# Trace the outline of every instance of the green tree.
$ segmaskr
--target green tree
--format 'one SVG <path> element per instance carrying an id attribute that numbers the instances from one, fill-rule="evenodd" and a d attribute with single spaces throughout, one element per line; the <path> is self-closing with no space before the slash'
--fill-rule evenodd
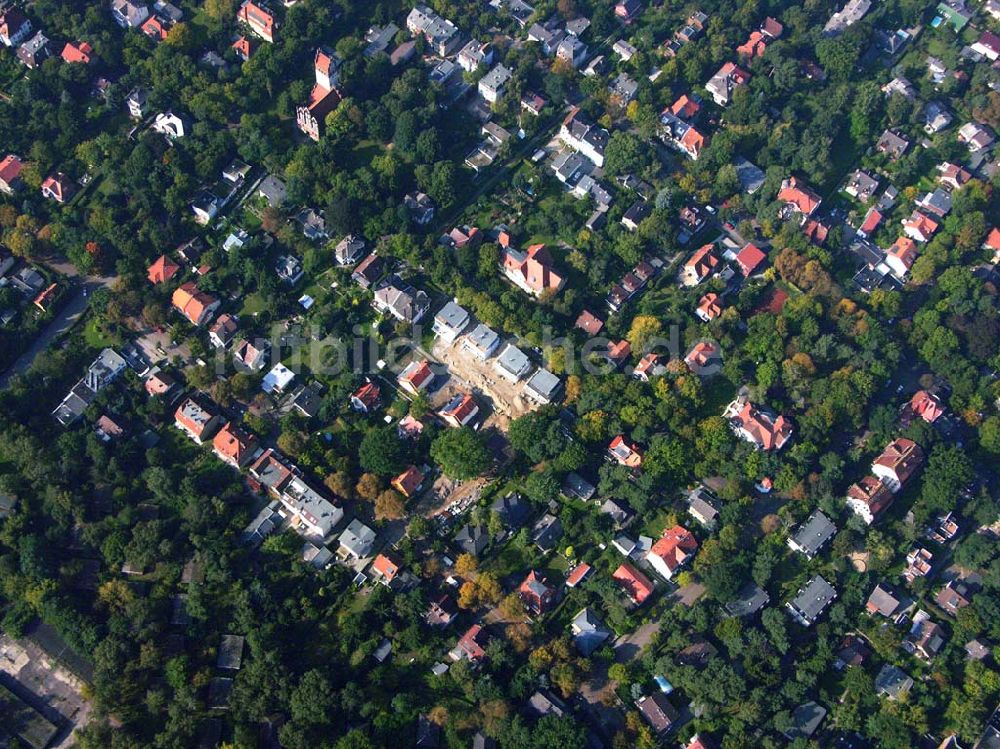
<path id="1" fill-rule="evenodd" d="M 490 455 L 480 434 L 467 426 L 456 429 L 449 429 L 440 434 L 431 445 L 430 454 L 448 477 L 459 479 L 469 479 L 483 474 L 490 466 Z"/>

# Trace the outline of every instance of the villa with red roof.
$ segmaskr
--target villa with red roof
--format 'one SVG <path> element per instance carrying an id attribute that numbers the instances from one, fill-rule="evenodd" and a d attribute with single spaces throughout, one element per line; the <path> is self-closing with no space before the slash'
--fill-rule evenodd
<path id="1" fill-rule="evenodd" d="M 68 42 L 64 47 L 61 53 L 62 59 L 67 63 L 71 64 L 75 63 L 88 64 L 91 60 L 91 56 L 93 52 L 92 46 L 86 42 Z"/>
<path id="2" fill-rule="evenodd" d="M 389 587 L 399 573 L 401 565 L 399 561 L 390 553 L 379 553 L 372 563 L 370 570 L 372 577 L 377 581 Z"/>
<path id="3" fill-rule="evenodd" d="M 539 296 L 547 292 L 552 293 L 558 292 L 566 281 L 552 269 L 552 256 L 544 244 L 536 244 L 528 247 L 524 252 L 508 246 L 503 250 L 501 264 L 504 274 L 510 281 L 529 294 Z"/>
<path id="4" fill-rule="evenodd" d="M 44 198 L 53 200 L 58 203 L 62 204 L 69 200 L 75 191 L 74 183 L 63 173 L 59 172 L 47 177 L 41 186 L 41 192 Z"/>
<path id="5" fill-rule="evenodd" d="M 903 220 L 903 229 L 905 234 L 912 239 L 921 242 L 929 242 L 939 227 L 938 222 L 919 211 L 914 210 L 910 217 Z"/>
<path id="6" fill-rule="evenodd" d="M 427 388 L 434 379 L 434 374 L 429 365 L 429 361 L 425 360 L 413 361 L 401 372 L 397 379 L 401 387 L 414 395 L 418 394 Z"/>
<path id="7" fill-rule="evenodd" d="M 481 624 L 473 624 L 459 640 L 456 646 L 449 654 L 454 661 L 467 660 L 474 664 L 482 662 L 486 657 L 485 647 L 488 641 L 487 635 Z"/>
<path id="8" fill-rule="evenodd" d="M 237 55 L 241 60 L 245 61 L 249 60 L 252 54 L 254 47 L 253 41 L 244 35 L 240 35 L 233 43 L 231 46 Z"/>
<path id="9" fill-rule="evenodd" d="M 917 247 L 914 241 L 908 237 L 901 236 L 896 241 L 887 251 L 885 260 L 886 264 L 892 271 L 896 277 L 901 279 L 906 276 L 909 271 L 912 267 L 918 255 Z"/>
<path id="10" fill-rule="evenodd" d="M 691 369 L 696 371 L 700 368 L 704 367 L 714 360 L 718 353 L 718 347 L 713 343 L 709 341 L 698 341 L 692 348 L 685 357 L 684 361 Z"/>
<path id="11" fill-rule="evenodd" d="M 846 503 L 849 509 L 864 520 L 866 524 L 871 525 L 876 522 L 894 500 L 894 493 L 880 480 L 870 475 L 864 477 L 858 482 L 850 486 L 847 492 Z"/>
<path id="12" fill-rule="evenodd" d="M 701 109 L 701 103 L 686 94 L 682 94 L 670 107 L 670 112 L 675 116 L 684 120 L 689 120 L 697 116 Z"/>
<path id="13" fill-rule="evenodd" d="M 612 573 L 612 577 L 625 592 L 634 605 L 642 605 L 655 590 L 652 581 L 630 563 L 625 562 Z"/>
<path id="14" fill-rule="evenodd" d="M 574 588 L 581 584 L 589 575 L 593 569 L 588 563 L 580 563 L 568 575 L 565 583 L 567 587 Z"/>
<path id="15" fill-rule="evenodd" d="M 468 425 L 479 414 L 479 407 L 473 395 L 467 393 L 455 395 L 439 412 L 440 417 L 449 425 L 456 428 Z"/>
<path id="16" fill-rule="evenodd" d="M 919 445 L 907 438 L 897 438 L 886 447 L 883 451 L 873 462 L 871 468 L 873 474 L 881 479 L 892 492 L 899 492 L 919 469 L 924 461 L 924 454 Z"/>
<path id="17" fill-rule="evenodd" d="M 628 468 L 637 469 L 641 466 L 642 460 L 642 453 L 638 446 L 630 443 L 625 439 L 623 435 L 619 434 L 611 442 L 608 447 L 608 455 L 619 464 Z"/>
<path id="18" fill-rule="evenodd" d="M 21 186 L 21 173 L 23 169 L 23 164 L 19 158 L 12 154 L 8 154 L 0 163 L 0 191 L 10 195 Z"/>
<path id="19" fill-rule="evenodd" d="M 791 436 L 793 430 L 790 421 L 781 415 L 776 415 L 769 410 L 754 404 L 743 394 L 741 394 L 727 406 L 723 416 L 730 424 L 734 432 L 742 439 L 753 444 L 759 449 L 767 451 L 781 449 Z"/>
<path id="20" fill-rule="evenodd" d="M 883 214 L 874 208 L 871 208 L 866 215 L 864 220 L 858 230 L 858 234 L 863 237 L 867 237 L 874 233 L 883 220 Z"/>
<path id="21" fill-rule="evenodd" d="M 552 586 L 544 575 L 536 570 L 531 570 L 518 589 L 519 598 L 529 612 L 535 615 L 541 615 L 551 610 L 557 599 L 557 590 Z"/>
<path id="22" fill-rule="evenodd" d="M 378 385 L 372 382 L 366 382 L 352 394 L 351 399 L 352 408 L 356 411 L 364 413 L 368 413 L 376 408 L 379 402 L 380 396 L 380 389 Z"/>
<path id="23" fill-rule="evenodd" d="M 784 202 L 788 208 L 794 212 L 809 216 L 818 208 L 822 199 L 804 183 L 797 178 L 792 176 L 782 182 L 781 188 L 777 196 L 778 200 Z"/>
<path id="24" fill-rule="evenodd" d="M 919 390 L 912 397 L 909 404 L 909 409 L 914 415 L 918 416 L 928 423 L 933 423 L 944 414 L 945 410 L 938 396 L 925 390 Z"/>
<path id="25" fill-rule="evenodd" d="M 766 50 L 769 39 L 762 31 L 754 30 L 750 35 L 747 41 L 736 49 L 737 54 L 742 57 L 749 58 L 763 57 Z"/>
<path id="26" fill-rule="evenodd" d="M 604 326 L 604 322 L 585 309 L 579 316 L 575 323 L 575 327 L 582 330 L 592 336 L 596 336 Z"/>
<path id="27" fill-rule="evenodd" d="M 689 561 L 697 551 L 698 544 L 692 533 L 682 526 L 676 525 L 664 530 L 661 536 L 646 555 L 646 559 L 656 571 L 666 579 L 671 580 L 678 569 Z"/>
<path id="28" fill-rule="evenodd" d="M 415 495 L 420 489 L 424 480 L 424 474 L 414 466 L 411 465 L 403 472 L 394 478 L 391 482 L 391 486 L 408 499 Z"/>
<path id="29" fill-rule="evenodd" d="M 147 271 L 148 280 L 155 285 L 168 281 L 180 270 L 180 266 L 171 260 L 165 255 L 161 255 L 154 263 L 150 265 Z"/>
<path id="30" fill-rule="evenodd" d="M 714 244 L 709 243 L 697 249 L 684 264 L 681 274 L 681 282 L 688 287 L 696 286 L 708 277 L 721 263 Z"/>
<path id="31" fill-rule="evenodd" d="M 264 4 L 250 0 L 245 0 L 237 13 L 237 20 L 245 25 L 257 36 L 270 43 L 274 43 L 274 34 L 276 26 L 276 20 L 274 15 Z"/>
<path id="32" fill-rule="evenodd" d="M 194 282 L 188 282 L 175 289 L 172 298 L 172 306 L 188 320 L 192 325 L 200 326 L 210 319 L 220 305 L 219 300 L 204 292 L 199 290 Z"/>
<path id="33" fill-rule="evenodd" d="M 765 254 L 762 250 L 752 243 L 747 243 L 735 257 L 735 261 L 737 266 L 744 277 L 749 277 L 766 258 Z"/>
<path id="34" fill-rule="evenodd" d="M 726 106 L 731 102 L 733 94 L 736 89 L 749 83 L 751 77 L 750 73 L 742 69 L 733 62 L 727 62 L 719 70 L 705 85 L 706 90 L 710 93 L 718 106 Z"/>
<path id="35" fill-rule="evenodd" d="M 253 434 L 244 432 L 228 421 L 213 439 L 213 451 L 219 459 L 236 468 L 243 468 L 252 460 L 259 451 L 257 439 Z"/>
<path id="36" fill-rule="evenodd" d="M 719 301 L 719 297 L 714 291 L 706 294 L 700 299 L 697 307 L 695 313 L 702 321 L 709 322 L 718 317 L 722 311 L 722 307 Z"/>
<path id="37" fill-rule="evenodd" d="M 994 257 L 1000 256 L 1000 229 L 993 227 L 990 231 L 984 243 L 984 249 L 992 249 L 994 252 Z"/>

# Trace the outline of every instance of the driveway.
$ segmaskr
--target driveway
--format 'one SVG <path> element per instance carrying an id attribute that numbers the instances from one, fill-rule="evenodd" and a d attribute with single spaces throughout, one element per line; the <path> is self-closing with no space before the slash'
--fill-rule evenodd
<path id="1" fill-rule="evenodd" d="M 89 295 L 98 289 L 109 286 L 116 279 L 112 277 L 92 277 L 74 285 L 70 292 L 70 297 L 43 332 L 33 341 L 31 345 L 0 377 L 0 389 L 6 388 L 12 376 L 26 374 L 39 354 L 75 326 L 87 309 Z M 78 274 L 69 264 L 53 263 L 48 266 L 72 278 L 77 278 Z"/>

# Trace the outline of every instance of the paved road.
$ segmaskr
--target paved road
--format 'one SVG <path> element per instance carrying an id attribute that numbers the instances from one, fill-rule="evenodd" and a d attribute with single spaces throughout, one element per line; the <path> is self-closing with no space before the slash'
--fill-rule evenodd
<path id="1" fill-rule="evenodd" d="M 65 303 L 48 326 L 6 372 L 0 375 L 0 389 L 6 388 L 13 376 L 26 373 L 38 356 L 76 324 L 86 310 L 89 295 L 98 289 L 108 286 L 116 279 L 112 277 L 87 277 L 84 281 L 76 283 L 70 291 L 71 297 Z M 52 268 L 71 277 L 77 277 L 77 272 L 69 264 L 50 264 Z"/>

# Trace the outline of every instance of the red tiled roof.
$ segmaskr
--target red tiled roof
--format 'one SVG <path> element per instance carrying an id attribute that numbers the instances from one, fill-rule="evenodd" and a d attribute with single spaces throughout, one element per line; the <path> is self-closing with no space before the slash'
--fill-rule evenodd
<path id="1" fill-rule="evenodd" d="M 215 299 L 207 293 L 198 290 L 194 282 L 187 282 L 176 289 L 172 296 L 172 306 L 194 325 L 200 324 L 206 308 L 215 303 Z"/>
<path id="2" fill-rule="evenodd" d="M 682 526 L 676 525 L 664 530 L 662 536 L 651 548 L 650 554 L 659 557 L 671 572 L 686 562 L 698 549 L 698 544 L 692 533 Z"/>
<path id="3" fill-rule="evenodd" d="M 685 357 L 685 363 L 691 366 L 705 366 L 715 354 L 718 350 L 714 343 L 706 341 L 699 341 Z"/>
<path id="4" fill-rule="evenodd" d="M 682 94 L 672 105 L 670 109 L 671 113 L 675 116 L 685 120 L 690 119 L 697 115 L 701 109 L 701 105 L 696 101 L 692 100 L 687 94 Z"/>
<path id="5" fill-rule="evenodd" d="M 18 180 L 23 169 L 23 165 L 19 158 L 12 154 L 8 154 L 0 164 L 0 181 L 8 185 L 12 184 Z"/>
<path id="6" fill-rule="evenodd" d="M 503 258 L 504 267 L 508 274 L 518 276 L 526 286 L 536 293 L 553 290 L 557 290 L 562 286 L 564 279 L 552 270 L 552 257 L 544 244 L 536 244 L 529 247 L 523 256 L 519 253 L 509 250 L 504 253 Z"/>
<path id="7" fill-rule="evenodd" d="M 749 277 L 753 272 L 766 258 L 765 253 L 752 243 L 748 243 L 736 256 L 735 261 L 739 267 L 741 272 L 745 277 Z"/>
<path id="8" fill-rule="evenodd" d="M 256 448 L 257 441 L 255 436 L 241 431 L 229 422 L 213 437 L 213 448 L 217 455 L 222 459 L 237 465 L 242 465 L 250 456 Z"/>
<path id="9" fill-rule="evenodd" d="M 850 486 L 847 492 L 847 496 L 868 506 L 869 511 L 875 519 L 893 502 L 894 494 L 883 482 L 871 475 L 864 477 L 858 482 Z"/>
<path id="10" fill-rule="evenodd" d="M 922 418 L 928 423 L 932 423 L 944 414 L 944 409 L 938 397 L 925 390 L 920 390 L 915 393 L 910 402 L 910 406 L 914 413 Z"/>
<path id="11" fill-rule="evenodd" d="M 784 181 L 777 197 L 781 201 L 792 206 L 798 212 L 809 215 L 815 211 L 821 201 L 818 195 L 793 176 Z"/>
<path id="12" fill-rule="evenodd" d="M 155 285 L 168 281 L 171 278 L 180 270 L 180 266 L 171 260 L 166 255 L 162 255 L 149 266 L 147 273 L 148 278 L 151 283 Z"/>
<path id="13" fill-rule="evenodd" d="M 924 457 L 922 449 L 914 442 L 906 438 L 898 438 L 887 446 L 883 452 L 873 461 L 873 465 L 879 466 L 892 472 L 901 484 L 905 484 L 909 478 L 913 475 L 922 463 Z"/>
<path id="14" fill-rule="evenodd" d="M 768 38 L 760 31 L 754 30 L 750 35 L 747 41 L 736 49 L 737 54 L 743 56 L 751 58 L 763 56 L 766 50 Z"/>
<path id="15" fill-rule="evenodd" d="M 410 465 L 405 471 L 394 478 L 391 483 L 393 487 L 399 491 L 404 497 L 409 498 L 418 490 L 424 479 L 424 474 L 414 466 Z"/>
<path id="16" fill-rule="evenodd" d="M 391 582 L 395 578 L 399 571 L 400 565 L 391 555 L 384 553 L 380 553 L 376 557 L 372 564 L 372 570 L 387 582 Z"/>
<path id="17" fill-rule="evenodd" d="M 380 396 L 380 390 L 379 386 L 371 382 L 367 382 L 352 394 L 352 400 L 356 399 L 362 403 L 366 409 L 371 409 L 377 404 Z"/>
<path id="18" fill-rule="evenodd" d="M 651 581 L 641 572 L 632 565 L 626 562 L 616 569 L 612 575 L 613 579 L 622 587 L 636 604 L 641 604 L 654 592 L 654 587 Z"/>
<path id="19" fill-rule="evenodd" d="M 68 42 L 64 47 L 61 53 L 62 59 L 67 63 L 78 63 L 87 64 L 90 62 L 93 49 L 89 43 L 85 42 Z"/>
<path id="20" fill-rule="evenodd" d="M 875 231 L 883 219 L 883 215 L 877 210 L 873 208 L 869 210 L 859 230 L 869 235 Z"/>
<path id="21" fill-rule="evenodd" d="M 721 314 L 722 310 L 721 306 L 718 302 L 718 294 L 710 292 L 706 294 L 699 300 L 698 309 L 704 319 L 713 320 Z"/>
<path id="22" fill-rule="evenodd" d="M 580 563 L 568 574 L 566 581 L 566 585 L 571 588 L 575 587 L 583 581 L 591 571 L 592 569 L 590 565 L 586 563 Z"/>
<path id="23" fill-rule="evenodd" d="M 591 335 L 597 335 L 604 326 L 604 322 L 585 309 L 579 316 L 576 321 L 575 326 L 580 329 Z"/>
<path id="24" fill-rule="evenodd" d="M 991 230 L 985 242 L 985 246 L 996 251 L 1000 251 L 1000 229 L 993 227 Z"/>

